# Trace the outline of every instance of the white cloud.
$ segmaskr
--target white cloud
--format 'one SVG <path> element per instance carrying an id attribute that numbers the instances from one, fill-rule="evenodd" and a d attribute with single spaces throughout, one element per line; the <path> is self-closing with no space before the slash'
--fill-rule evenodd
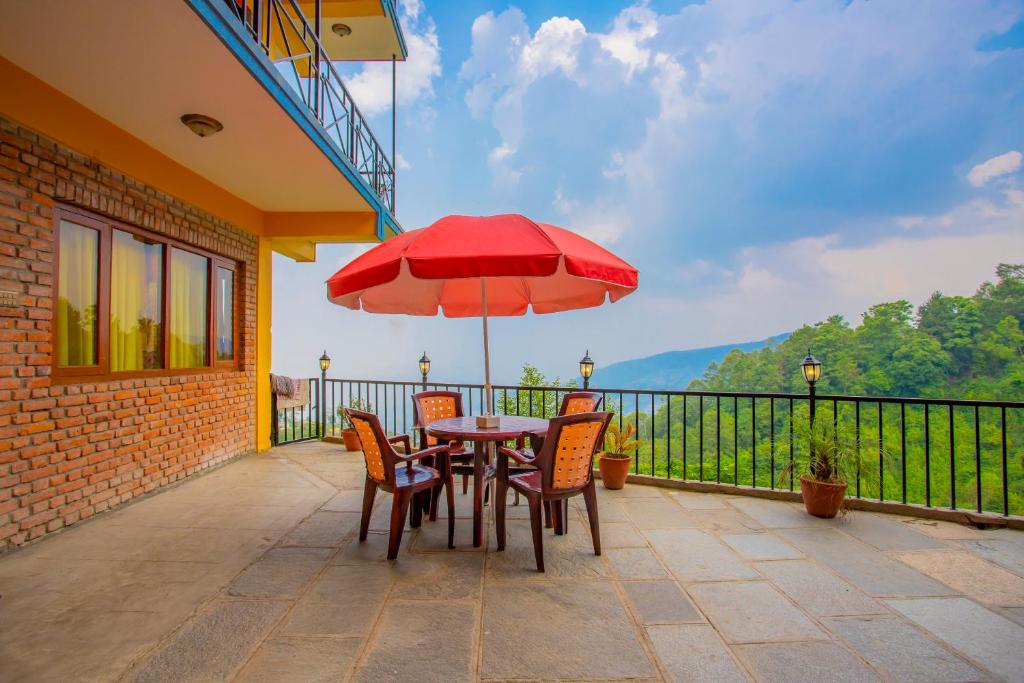
<path id="1" fill-rule="evenodd" d="M 406 61 L 398 63 L 396 68 L 395 97 L 400 107 L 431 99 L 434 95 L 433 83 L 442 74 L 441 53 L 436 27 L 432 19 L 422 14 L 424 7 L 420 0 L 401 3 L 400 18 L 406 40 L 408 55 Z M 392 66 L 390 62 L 371 62 L 364 65 L 357 73 L 346 80 L 346 85 L 363 113 L 369 117 L 390 110 L 392 104 Z"/>
<path id="2" fill-rule="evenodd" d="M 1003 154 L 991 158 L 973 167 L 968 174 L 967 178 L 974 187 L 981 187 L 996 178 L 1016 172 L 1021 168 L 1022 160 L 1022 153 L 1014 149 Z"/>
<path id="3" fill-rule="evenodd" d="M 397 170 L 405 171 L 412 169 L 412 165 L 401 153 L 397 153 L 396 158 L 396 166 Z"/>
<path id="4" fill-rule="evenodd" d="M 645 42 L 657 35 L 658 29 L 657 15 L 647 7 L 639 6 L 626 9 L 615 18 L 612 30 L 607 34 L 597 36 L 599 44 L 615 58 L 627 66 L 631 72 L 645 68 L 649 64 L 650 50 L 644 47 Z"/>

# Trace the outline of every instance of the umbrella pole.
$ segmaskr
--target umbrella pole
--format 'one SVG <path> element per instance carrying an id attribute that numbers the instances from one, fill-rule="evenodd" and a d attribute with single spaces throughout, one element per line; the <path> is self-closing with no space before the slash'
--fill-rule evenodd
<path id="1" fill-rule="evenodd" d="M 485 370 L 485 393 L 486 415 L 477 417 L 477 424 L 481 427 L 498 427 L 498 421 L 496 417 L 493 417 L 489 361 L 489 348 L 487 302 L 486 278 L 481 278 L 481 296 Z"/>

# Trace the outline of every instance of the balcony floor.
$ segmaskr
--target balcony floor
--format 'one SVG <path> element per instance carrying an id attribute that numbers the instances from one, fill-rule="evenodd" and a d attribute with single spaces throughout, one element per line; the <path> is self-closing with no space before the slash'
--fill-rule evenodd
<path id="1" fill-rule="evenodd" d="M 594 557 L 580 499 L 575 501 L 567 536 L 545 535 L 547 575 L 535 573 L 525 505 L 510 508 L 510 540 L 504 553 L 474 551 L 469 544 L 469 498 L 458 498 L 457 551 L 446 551 L 443 521 L 406 534 L 397 563 L 383 561 L 390 496 L 380 495 L 368 543 L 355 542 L 364 471 L 361 456 L 324 443 L 291 445 L 247 458 L 0 559 L 0 670 L 5 680 L 264 680 L 268 681 L 588 679 L 853 681 L 1024 680 L 1024 532 L 980 531 L 952 524 L 859 512 L 837 521 L 811 519 L 792 503 L 635 486 L 614 493 L 599 488 L 604 556 Z"/>

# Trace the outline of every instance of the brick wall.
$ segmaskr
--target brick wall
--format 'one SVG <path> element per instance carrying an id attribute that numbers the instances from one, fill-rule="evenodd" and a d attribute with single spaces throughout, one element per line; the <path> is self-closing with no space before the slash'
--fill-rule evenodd
<path id="1" fill-rule="evenodd" d="M 0 290 L 17 292 L 20 301 L 16 307 L 0 307 L 0 552 L 35 539 L 254 449 L 255 443 L 255 335 L 257 238 L 42 136 L 0 115 Z M 59 384 L 51 382 L 54 252 L 52 209 L 57 200 L 160 233 L 240 262 L 241 308 L 237 311 L 240 339 L 240 371 Z"/>

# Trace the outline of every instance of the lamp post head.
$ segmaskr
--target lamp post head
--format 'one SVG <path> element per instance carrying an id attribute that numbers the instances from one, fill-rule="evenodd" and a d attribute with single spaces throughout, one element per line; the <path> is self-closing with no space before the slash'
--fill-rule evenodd
<path id="1" fill-rule="evenodd" d="M 319 359 L 319 365 L 322 372 L 326 373 L 331 363 L 331 358 L 327 355 L 326 350 Z"/>
<path id="2" fill-rule="evenodd" d="M 804 378 L 807 383 L 812 386 L 821 378 L 822 366 L 821 362 L 812 355 L 808 349 L 808 353 L 802 362 L 800 367 Z"/>
<path id="3" fill-rule="evenodd" d="M 589 348 L 583 357 L 579 362 L 579 366 L 580 374 L 584 381 L 584 386 L 585 388 L 589 385 L 589 380 L 592 375 L 594 367 L 594 361 L 589 357 Z"/>
<path id="4" fill-rule="evenodd" d="M 429 372 L 431 362 L 427 355 L 425 351 L 421 357 L 418 362 L 420 371 L 424 379 L 425 380 Z"/>

